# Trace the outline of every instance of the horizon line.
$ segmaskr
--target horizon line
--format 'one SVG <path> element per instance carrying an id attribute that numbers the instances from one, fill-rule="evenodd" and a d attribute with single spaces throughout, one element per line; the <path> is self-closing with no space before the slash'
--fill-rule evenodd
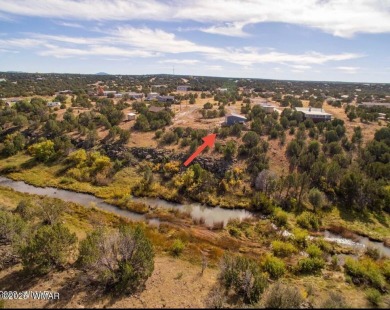
<path id="1" fill-rule="evenodd" d="M 113 74 L 104 72 L 90 73 L 74 73 L 68 72 L 64 73 L 56 72 L 38 72 L 16 71 L 9 70 L 7 71 L 0 71 L 0 74 L 47 74 L 80 75 L 86 75 L 97 76 L 101 75 L 106 76 L 106 75 L 117 76 L 138 76 L 163 75 L 170 76 L 187 77 L 191 76 L 196 77 L 222 78 L 231 79 L 236 79 L 259 80 L 278 81 L 307 82 L 330 83 L 340 83 L 363 84 L 386 84 L 384 85 L 390 84 L 390 82 L 377 82 L 361 81 L 357 82 L 349 81 L 324 80 L 309 80 L 287 79 L 263 78 L 256 78 L 234 77 L 225 76 L 203 75 L 182 74 L 160 73 L 155 73 L 133 74 Z"/>

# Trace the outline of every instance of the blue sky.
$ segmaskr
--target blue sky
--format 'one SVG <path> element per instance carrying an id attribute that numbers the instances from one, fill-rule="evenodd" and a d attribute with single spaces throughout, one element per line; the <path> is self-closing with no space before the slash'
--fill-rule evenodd
<path id="1" fill-rule="evenodd" d="M 114 74 L 143 74 L 172 73 L 174 66 L 175 74 L 303 80 L 322 80 L 368 82 L 390 82 L 390 0 L 303 0 L 299 1 L 283 0 L 168 0 L 164 1 L 146 0 L 0 0 L 0 71 L 52 72 L 67 73 L 94 73 L 102 71 Z"/>

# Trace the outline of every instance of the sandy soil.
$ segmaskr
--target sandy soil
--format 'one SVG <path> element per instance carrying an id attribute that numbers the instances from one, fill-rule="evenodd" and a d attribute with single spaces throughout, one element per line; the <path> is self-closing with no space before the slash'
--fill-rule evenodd
<path id="1" fill-rule="evenodd" d="M 24 280 L 19 271 L 21 267 L 16 267 L 0 271 L 0 290 L 12 290 L 51 291 L 60 293 L 60 299 L 52 301 L 35 300 L 31 299 L 23 300 L 9 300 L 5 302 L 5 307 L 20 308 L 40 308 L 44 307 L 53 308 L 63 307 L 67 308 L 102 307 L 115 308 L 192 308 L 205 307 L 205 302 L 209 293 L 216 283 L 217 273 L 216 269 L 206 269 L 203 275 L 200 274 L 201 268 L 185 261 L 164 256 L 158 256 L 155 260 L 155 269 L 151 277 L 147 280 L 145 290 L 133 296 L 120 298 L 101 298 L 101 292 L 95 291 L 94 287 L 89 287 L 83 284 L 78 273 L 72 270 L 50 274 L 38 280 L 34 279 Z"/>

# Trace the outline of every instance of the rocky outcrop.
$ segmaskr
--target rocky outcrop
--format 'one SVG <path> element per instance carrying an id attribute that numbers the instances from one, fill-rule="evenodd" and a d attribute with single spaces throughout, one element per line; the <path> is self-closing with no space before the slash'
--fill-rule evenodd
<path id="1" fill-rule="evenodd" d="M 109 156 L 112 159 L 117 159 L 124 160 L 129 157 L 129 153 L 137 159 L 140 160 L 147 160 L 154 163 L 161 163 L 176 160 L 184 162 L 187 158 L 189 154 L 181 153 L 175 153 L 169 150 L 150 148 L 138 147 L 134 147 L 128 148 L 123 146 L 113 145 L 106 145 L 103 147 L 108 157 Z M 231 165 L 233 163 L 222 159 L 215 159 L 210 157 L 204 156 L 199 156 L 192 162 L 197 163 L 203 168 L 213 173 L 219 177 L 223 177 L 225 173 Z M 185 169 L 184 165 L 182 169 Z"/>

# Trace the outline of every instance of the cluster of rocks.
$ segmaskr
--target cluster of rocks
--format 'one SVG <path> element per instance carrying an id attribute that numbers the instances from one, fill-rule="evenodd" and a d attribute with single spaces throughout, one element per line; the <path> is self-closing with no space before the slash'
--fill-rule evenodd
<path id="1" fill-rule="evenodd" d="M 169 150 L 151 148 L 139 147 L 134 147 L 128 148 L 124 146 L 116 145 L 106 145 L 102 148 L 104 148 L 106 155 L 113 159 L 126 160 L 130 154 L 139 160 L 146 160 L 155 163 L 162 163 L 175 160 L 184 162 L 187 158 L 188 154 L 179 153 L 175 153 Z M 213 173 L 218 177 L 223 177 L 225 173 L 229 168 L 233 162 L 220 159 L 216 159 L 209 157 L 202 156 L 198 156 L 193 162 L 199 164 L 202 168 L 207 170 Z"/>

